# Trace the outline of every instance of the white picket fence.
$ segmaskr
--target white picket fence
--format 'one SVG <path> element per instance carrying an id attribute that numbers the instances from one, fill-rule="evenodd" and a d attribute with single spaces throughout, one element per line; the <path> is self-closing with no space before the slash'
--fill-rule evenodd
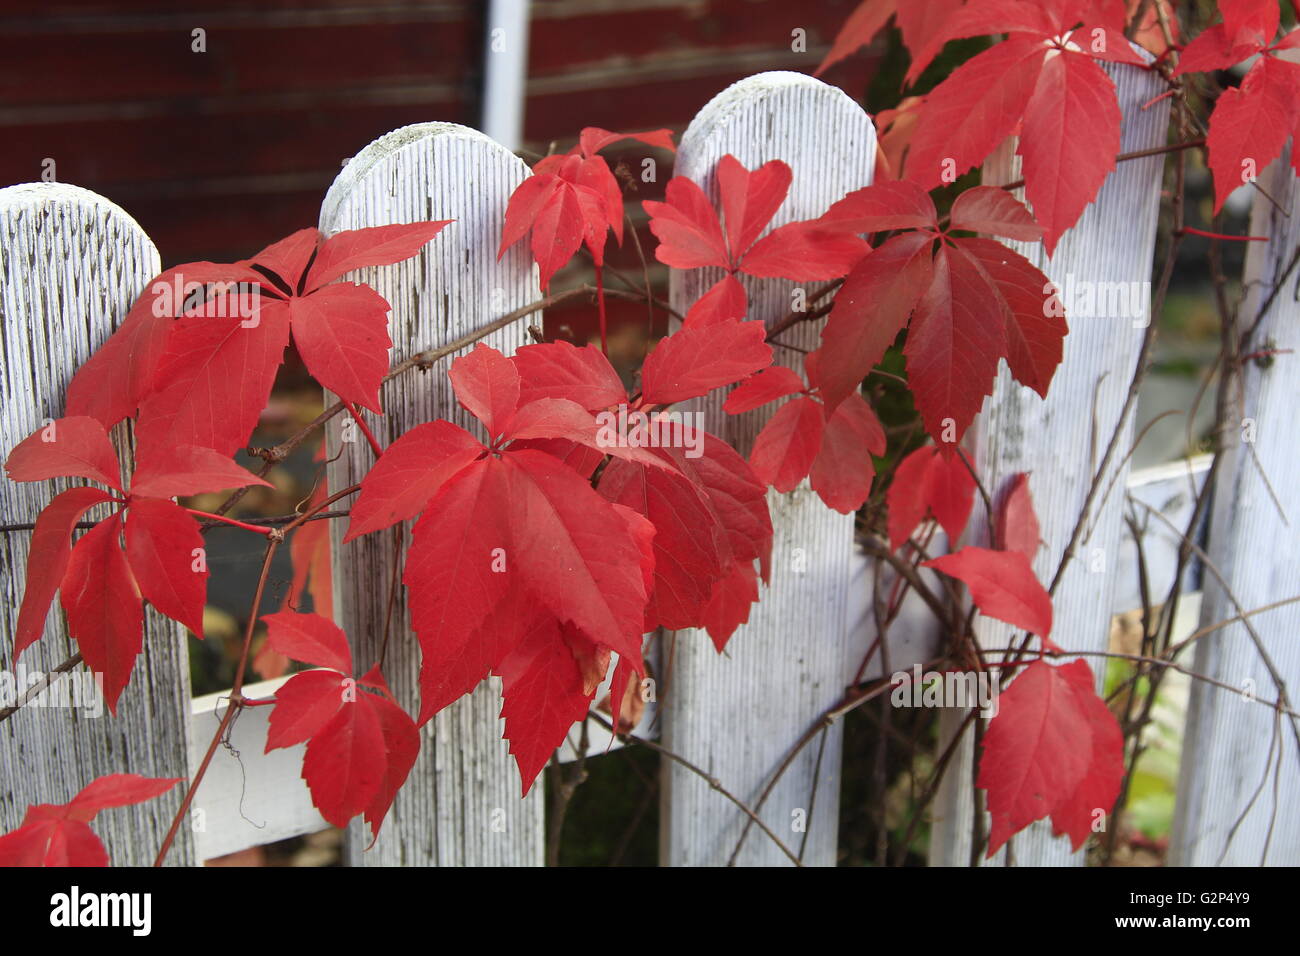
<path id="1" fill-rule="evenodd" d="M 795 741 L 841 698 L 873 643 L 871 562 L 853 546 L 853 519 L 826 510 L 805 485 L 789 495 L 770 495 L 775 537 L 771 588 L 720 657 L 702 632 L 660 636 L 668 689 L 661 710 L 651 703 L 640 727 L 754 807 Z M 1045 403 L 1002 375 L 969 444 L 980 475 L 996 495 L 1011 474 L 1028 469 L 1045 539 L 1034 568 L 1051 578 L 1112 430 L 1125 429 L 1087 528 L 1055 597 L 1058 643 L 1074 649 L 1106 650 L 1111 614 L 1138 607 L 1137 548 L 1122 520 L 1127 508 L 1147 527 L 1140 544 L 1153 595 L 1166 593 L 1176 569 L 1178 542 L 1209 459 L 1128 472 L 1132 417 L 1120 419 L 1143 331 L 1125 317 L 1072 319 L 1064 361 Z M 432 122 L 404 128 L 377 139 L 348 163 L 325 198 L 319 226 L 326 232 L 426 219 L 457 221 L 412 261 L 359 273 L 391 302 L 395 357 L 438 346 L 538 298 L 537 274 L 520 245 L 496 260 L 506 199 L 530 170 L 514 155 L 476 130 Z M 4 363 L 0 375 L 0 450 L 6 451 L 59 412 L 72 371 L 106 338 L 159 267 L 158 251 L 125 211 L 72 185 L 34 184 L 0 189 L 0 300 Z M 190 699 L 186 640 L 180 628 L 150 611 L 145 646 L 118 717 L 90 720 L 70 709 L 24 708 L 0 724 L 0 830 L 17 826 L 28 803 L 64 801 L 93 776 L 124 769 L 156 776 L 190 776 L 225 707 L 220 694 Z M 537 865 L 543 863 L 544 806 L 540 785 L 524 800 L 501 733 L 497 689 L 491 681 L 426 726 L 420 758 L 373 849 L 358 826 L 348 834 L 351 865 Z M 1295 741 L 1274 710 L 1245 697 L 1198 685 L 1193 693 L 1171 859 L 1188 863 L 1300 863 L 1300 818 L 1282 810 L 1300 797 Z M 1205 582 L 1204 625 L 1300 592 L 1300 555 L 1289 519 L 1300 514 L 1300 462 L 1290 417 L 1300 405 L 1300 378 L 1285 355 L 1244 369 L 1240 416 L 1258 422 L 1258 440 L 1222 460 L 1207 546 L 1215 571 L 1194 554 L 1187 580 Z M 766 73 L 742 81 L 714 97 L 682 137 L 676 169 L 714 194 L 713 165 L 729 152 L 749 166 L 781 158 L 794 168 L 794 185 L 774 224 L 816 215 L 846 192 L 871 182 L 875 137 L 869 117 L 842 92 L 801 74 Z M 300 779 L 301 747 L 264 755 L 267 707 L 242 713 L 225 748 L 218 750 L 169 862 L 185 865 L 325 827 Z M 1145 281 L 1152 270 L 1162 160 L 1124 162 L 1051 261 L 1026 248 L 1055 280 Z M 807 866 L 836 863 L 842 742 L 835 726 L 791 763 L 757 812 Z M 660 860 L 670 865 L 719 865 L 729 861 L 748 818 L 698 774 L 664 760 Z M 1255 646 L 1264 646 L 1282 678 L 1300 687 L 1300 605 L 1291 604 L 1220 630 L 1197 641 L 1195 667 L 1236 688 L 1251 678 L 1261 701 L 1278 696 Z M 338 522 L 333 530 L 336 618 L 370 661 L 381 639 L 394 551 L 390 534 L 370 535 L 343 546 Z M 1251 295 L 1240 321 L 1251 324 L 1298 241 L 1300 190 L 1282 161 L 1269 174 L 1267 191 L 1282 207 L 1259 200 L 1252 232 L 1271 236 L 1250 249 Z M 159 800 L 102 815 L 96 825 L 119 864 L 150 863 L 181 799 L 179 790 Z M 934 807 L 931 863 L 966 866 L 970 854 L 972 749 L 965 747 Z M 386 386 L 380 443 L 434 417 L 462 418 L 444 374 L 401 376 Z M 1124 112 L 1123 151 L 1164 144 L 1168 103 L 1140 108 L 1156 94 L 1156 78 L 1130 66 L 1112 66 Z M 12 638 L 25 575 L 29 534 L 1 534 L 0 664 L 12 669 Z M 888 671 L 931 659 L 938 634 L 927 609 L 912 597 L 889 633 Z M 397 696 L 416 711 L 418 652 L 400 592 L 385 668 Z M 1291 284 L 1270 299 L 1253 341 L 1277 350 L 1300 347 L 1300 306 Z M 1083 857 L 1040 825 L 1013 841 L 1015 863 L 1078 864 Z M 368 448 L 339 440 L 337 419 L 326 428 L 332 488 L 357 481 L 371 459 Z M 0 495 L 4 522 L 30 521 L 62 485 L 4 483 Z M 753 317 L 772 321 L 790 311 L 790 282 L 747 279 Z M 46 670 L 76 651 L 56 613 L 43 640 L 24 655 L 24 668 Z M 702 406 L 716 431 L 747 452 L 764 414 L 727 417 L 715 402 Z M 736 860 L 743 865 L 790 864 L 782 848 L 754 827 Z M 672 302 L 683 310 L 715 277 L 673 272 Z M 1014 179 L 1009 149 L 989 162 L 986 182 Z M 507 352 L 525 342 L 525 322 L 486 340 Z M 818 329 L 807 323 L 786 336 L 798 348 L 814 347 Z M 1006 628 L 981 621 L 980 640 L 1005 645 Z M 1194 629 L 1198 592 L 1184 600 L 1182 634 Z M 609 736 L 591 723 L 590 753 L 602 753 Z M 270 696 L 279 681 L 244 687 L 247 696 Z M 968 541 L 986 535 L 978 507 Z M 864 676 L 886 670 L 879 650 Z M 1265 774 L 1280 759 L 1280 788 Z M 779 348 L 778 361 L 789 363 L 801 353 Z M 560 759 L 573 759 L 576 730 Z"/>

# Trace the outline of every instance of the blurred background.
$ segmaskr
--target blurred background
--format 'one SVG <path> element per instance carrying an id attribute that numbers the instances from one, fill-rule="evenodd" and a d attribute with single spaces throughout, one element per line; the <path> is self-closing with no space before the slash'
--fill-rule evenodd
<path id="1" fill-rule="evenodd" d="M 94 189 L 132 214 L 158 245 L 165 267 L 192 260 L 235 261 L 317 220 L 322 197 L 343 163 L 373 139 L 402 125 L 439 120 L 474 126 L 489 132 L 530 162 L 573 145 L 583 125 L 628 132 L 666 127 L 678 134 L 712 97 L 739 78 L 768 69 L 814 72 L 857 0 L 483 0 L 228 0 L 222 3 L 187 0 L 7 0 L 0 10 L 0 183 L 50 179 Z M 1200 381 L 1218 348 L 1218 322 L 1205 263 L 1207 239 L 1185 241 L 1161 329 L 1155 367 L 1141 399 L 1138 428 L 1155 421 L 1134 455 L 1138 468 L 1201 451 L 1213 406 L 1212 388 L 1196 403 Z M 906 833 L 916 786 L 929 772 L 930 711 L 909 711 L 891 722 L 892 745 L 882 751 L 877 712 L 865 706 L 850 716 L 846 737 L 841 861 L 852 866 L 875 860 L 883 844 L 891 857 L 913 865 L 924 860 L 925 828 Z M 654 864 L 656 847 L 657 757 L 631 747 L 587 763 L 589 778 L 570 804 L 558 851 L 562 864 Z M 262 548 L 233 529 L 211 531 L 208 640 L 190 642 L 196 695 L 229 687 Z M 1158 862 L 1168 820 L 1181 726 L 1176 686 L 1164 745 L 1157 742 L 1116 862 Z M 875 113 L 899 106 L 908 56 L 894 27 L 824 76 Z M 322 395 L 291 354 L 252 444 L 273 446 L 320 413 Z M 237 514 L 285 514 L 314 492 L 321 467 L 310 444 L 270 475 L 276 489 L 253 489 Z M 610 300 L 611 357 L 622 370 L 634 369 L 665 328 L 640 305 Z M 655 263 L 640 199 L 658 199 L 671 175 L 671 155 L 661 154 L 657 183 L 631 176 L 626 203 L 658 295 L 666 295 L 667 271 Z M 306 610 L 321 601 L 329 580 L 319 560 L 310 579 L 294 584 L 288 549 L 281 549 L 262 612 L 289 601 Z M 239 855 L 238 863 L 327 865 L 337 859 L 335 835 L 325 834 Z M 545 335 L 582 343 L 596 336 L 594 309 L 577 305 L 546 313 Z M 1188 224 L 1210 229 L 1211 186 L 1198 152 L 1188 151 Z M 925 93 L 988 40 L 952 42 L 907 94 Z M 620 271 L 640 282 L 643 262 L 631 237 L 611 253 L 606 281 L 616 285 Z M 1214 230 L 1244 234 L 1251 196 L 1239 190 Z M 886 424 L 911 416 L 906 396 L 879 395 Z M 580 256 L 556 280 L 556 290 L 593 279 Z M 1197 30 L 1210 19 L 1210 4 L 1179 4 Z M 1224 250 L 1226 273 L 1239 274 L 1243 243 L 1229 243 Z M 262 657 L 258 675 L 273 676 L 284 664 Z M 618 148 L 604 154 L 618 167 Z"/>

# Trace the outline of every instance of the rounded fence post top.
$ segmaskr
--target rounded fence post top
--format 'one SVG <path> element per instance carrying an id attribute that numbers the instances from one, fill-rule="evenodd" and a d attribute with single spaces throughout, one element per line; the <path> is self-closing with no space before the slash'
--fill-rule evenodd
<path id="1" fill-rule="evenodd" d="M 687 145 L 690 140 L 701 138 L 719 127 L 725 126 L 731 118 L 738 115 L 747 107 L 759 104 L 773 96 L 792 91 L 806 91 L 814 95 L 819 95 L 851 115 L 865 117 L 870 124 L 870 117 L 859 104 L 839 88 L 807 74 L 791 71 L 769 71 L 751 75 L 735 82 L 714 96 L 694 117 L 681 138 L 681 144 Z"/>
<path id="2" fill-rule="evenodd" d="M 530 174 L 527 164 L 504 146 L 480 131 L 473 128 L 450 122 L 427 122 L 404 126 L 389 132 L 372 141 L 346 163 L 329 188 L 321 207 L 320 228 L 323 232 L 329 232 L 341 206 L 353 189 L 375 166 L 415 144 L 428 139 L 462 140 L 480 145 L 486 152 L 496 151 L 518 164 L 526 176 Z"/>
<path id="3" fill-rule="evenodd" d="M 95 210 L 107 216 L 119 218 L 144 234 L 144 230 L 131 215 L 118 205 L 100 194 L 86 188 L 62 182 L 28 182 L 0 188 L 0 210 L 10 210 L 23 207 L 36 208 L 53 205 L 74 205 Z"/>

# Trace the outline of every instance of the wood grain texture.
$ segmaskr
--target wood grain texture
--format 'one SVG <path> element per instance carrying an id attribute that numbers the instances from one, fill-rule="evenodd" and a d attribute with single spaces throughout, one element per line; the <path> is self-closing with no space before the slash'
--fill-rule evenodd
<path id="1" fill-rule="evenodd" d="M 159 267 L 158 250 L 130 216 L 100 196 L 72 185 L 39 183 L 0 189 L 0 332 L 3 336 L 3 359 L 0 363 L 0 452 L 7 454 L 17 443 L 63 412 L 64 391 L 74 372 L 110 334 Z M 94 777 L 125 771 L 153 777 L 187 777 L 190 734 L 188 648 L 184 629 L 150 609 L 146 611 L 144 645 L 116 716 L 77 708 L 28 705 L 0 725 L 0 831 L 18 827 L 29 804 L 66 802 Z M 0 534 L 0 668 L 7 672 L 46 672 L 77 652 L 56 597 L 42 640 L 25 652 L 16 670 L 11 650 L 24 587 L 30 532 Z M 116 865 L 150 864 L 183 797 L 181 786 L 158 799 L 101 814 L 94 825 Z M 0 481 L 0 514 L 4 522 L 31 522 L 54 494 L 82 481 L 22 482 Z M 184 826 L 167 860 L 171 865 L 194 862 L 193 842 Z M 115 446 L 127 469 L 133 459 L 125 426 L 115 429 Z M 84 680 L 88 672 L 80 665 L 63 681 Z M 101 517 L 107 513 L 101 506 L 88 517 Z"/>
<path id="2" fill-rule="evenodd" d="M 832 512 L 813 494 L 806 481 L 789 495 L 768 494 L 775 533 L 771 585 L 720 656 L 703 631 L 683 631 L 670 636 L 671 657 L 662 698 L 665 745 L 705 770 L 743 801 L 752 804 L 798 737 L 841 698 L 867 648 L 866 634 L 852 626 L 850 589 L 866 585 L 853 546 L 853 518 Z M 869 117 L 841 91 L 801 74 L 776 72 L 754 75 L 721 92 L 700 112 L 682 138 L 675 172 L 692 178 L 717 202 L 713 170 L 721 156 L 730 153 L 751 169 L 771 159 L 784 159 L 793 168 L 793 186 L 772 225 L 818 216 L 848 191 L 870 184 L 876 137 Z M 806 835 L 793 829 L 799 816 L 808 820 L 803 860 L 810 865 L 834 865 L 836 858 L 841 736 L 837 726 L 829 731 L 816 774 L 818 745 L 806 748 L 785 774 L 765 804 L 761 817 L 797 853 Z M 666 761 L 661 816 L 661 864 L 714 865 L 728 861 L 746 818 L 697 775 Z M 734 417 L 723 414 L 719 396 L 696 406 L 705 413 L 704 425 L 746 454 L 773 407 Z M 773 322 L 791 312 L 793 282 L 743 278 L 750 297 L 750 318 Z M 682 312 L 721 276 L 718 269 L 672 272 L 671 301 Z M 756 829 L 748 835 L 738 864 L 790 864 L 780 849 Z M 792 328 L 781 340 L 804 350 L 817 347 L 820 328 L 810 323 Z M 802 371 L 801 352 L 777 348 L 776 361 Z"/>
<path id="3" fill-rule="evenodd" d="M 1012 380 L 1003 361 L 994 390 L 967 440 L 982 482 L 996 502 L 1016 473 L 1027 472 L 1044 542 L 1032 563 L 1039 579 L 1051 582 L 1113 432 L 1122 431 L 1117 450 L 1102 481 L 1103 492 L 1094 502 L 1087 527 L 1055 594 L 1053 640 L 1068 649 L 1106 650 L 1119 559 L 1128 457 L 1133 431 L 1132 416 L 1120 421 L 1144 332 L 1143 319 L 1125 315 L 1102 295 L 1091 315 L 1065 313 L 1069 327 L 1062 360 L 1045 400 Z M 1040 244 L 1007 243 L 1039 267 L 1060 289 L 1084 290 L 1080 283 L 1144 283 L 1150 281 L 1164 158 L 1157 156 L 1120 163 L 1075 226 L 1066 233 L 1049 261 Z M 943 792 L 935 799 L 930 858 L 932 865 L 969 864 L 973 800 L 972 780 L 973 736 L 969 734 L 946 773 Z M 1163 145 L 1168 121 L 1168 100 L 1142 109 L 1162 88 L 1161 78 L 1138 67 L 1103 64 L 1116 83 L 1123 120 L 1120 153 Z M 1072 854 L 1067 840 L 1052 837 L 1049 824 L 1039 822 L 1012 840 L 1013 862 L 1030 865 L 1082 864 L 1082 854 Z M 1021 175 L 1010 140 L 985 164 L 985 183 L 1010 182 Z M 985 648 L 1004 648 L 1019 636 L 1013 628 L 988 618 L 976 617 L 976 637 Z M 964 542 L 988 546 L 987 520 L 978 499 Z M 966 714 L 950 711 L 943 715 L 941 736 L 945 743 Z M 1143 315 L 1149 313 L 1149 290 L 1139 296 Z M 996 859 L 1008 862 L 1005 849 Z"/>
<path id="4" fill-rule="evenodd" d="M 1227 386 L 1229 409 L 1211 520 L 1208 552 L 1223 581 L 1207 568 L 1203 576 L 1202 627 L 1300 593 L 1300 457 L 1297 453 L 1296 409 L 1300 407 L 1300 316 L 1295 270 L 1287 271 L 1300 244 L 1300 190 L 1285 155 L 1262 174 L 1248 233 L 1268 237 L 1267 243 L 1249 243 L 1245 276 L 1246 298 L 1237 315 L 1236 334 L 1243 335 L 1260 316 L 1273 287 L 1282 285 L 1244 349 L 1246 355 L 1261 349 L 1283 350 L 1270 360 L 1247 360 Z M 1277 699 L 1279 690 L 1252 637 L 1252 630 L 1280 674 L 1295 710 L 1300 687 L 1300 605 L 1292 604 L 1229 626 L 1197 642 L 1194 670 L 1243 690 L 1239 696 L 1196 680 L 1192 686 L 1169 861 L 1176 865 L 1300 865 L 1300 765 L 1295 720 L 1278 714 L 1259 701 Z"/>
<path id="5" fill-rule="evenodd" d="M 392 266 L 361 270 L 351 276 L 376 288 L 391 304 L 390 330 L 396 359 L 448 342 L 540 297 L 536 270 L 521 243 L 496 260 L 506 205 L 511 192 L 529 173 L 523 162 L 479 132 L 452 124 L 431 123 L 401 128 L 368 145 L 345 167 L 326 197 L 320 218 L 323 232 L 425 220 L 456 219 L 415 258 Z M 501 736 L 499 682 L 493 679 L 440 714 L 421 730 L 421 754 L 373 849 L 358 820 L 350 832 L 350 858 L 354 865 L 539 865 L 543 855 L 541 785 L 521 801 L 519 774 Z M 335 579 L 335 618 L 351 636 L 359 668 L 376 662 L 382 640 L 394 563 L 394 532 L 377 532 L 342 546 L 346 523 L 334 522 L 331 530 Z M 459 407 L 451 391 L 446 360 L 427 373 L 408 372 L 383 388 L 384 418 L 367 417 L 384 446 L 415 425 L 444 417 L 480 435 L 482 428 Z M 412 715 L 418 712 L 419 649 L 409 621 L 405 590 L 399 587 L 384 670 L 398 699 Z M 329 481 L 334 490 L 359 481 L 373 462 L 365 441 L 341 442 L 342 417 L 328 425 Z M 526 340 L 526 323 L 519 323 L 483 341 L 509 354 Z M 404 547 L 411 541 L 409 522 L 404 531 Z"/>

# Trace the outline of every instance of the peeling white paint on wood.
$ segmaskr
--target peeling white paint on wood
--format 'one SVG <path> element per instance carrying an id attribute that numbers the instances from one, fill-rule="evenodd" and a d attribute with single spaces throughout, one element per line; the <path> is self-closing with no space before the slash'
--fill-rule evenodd
<path id="1" fill-rule="evenodd" d="M 38 183 L 0 189 L 0 330 L 4 355 L 0 365 L 0 455 L 63 412 L 64 392 L 75 371 L 111 333 L 160 266 L 157 249 L 132 218 L 114 204 L 90 191 L 69 185 Z M 26 706 L 0 724 L 0 831 L 18 827 L 29 804 L 67 802 L 94 777 L 126 771 L 152 777 L 187 777 L 190 726 L 188 649 L 185 629 L 150 609 L 146 611 L 144 645 L 115 717 L 105 710 L 95 719 L 77 708 Z M 101 812 L 93 825 L 117 865 L 151 864 L 184 794 L 182 785 L 147 803 Z M 30 532 L 0 534 L 0 668 L 14 672 L 13 641 L 25 582 Z M 83 480 L 20 483 L 0 480 L 0 513 L 6 523 L 31 522 L 56 493 Z M 27 673 L 46 672 L 76 653 L 57 596 L 42 639 L 23 653 L 19 667 Z M 167 863 L 188 864 L 195 858 L 188 827 L 182 827 Z M 114 430 L 114 444 L 128 471 L 133 457 L 124 425 Z M 100 505 L 87 518 L 104 517 L 108 510 Z M 74 673 L 85 676 L 83 664 Z"/>
<path id="2" fill-rule="evenodd" d="M 429 123 L 399 129 L 371 143 L 346 166 L 325 198 L 320 223 L 324 232 L 426 220 L 455 219 L 414 259 L 390 266 L 360 270 L 350 278 L 371 284 L 391 304 L 390 331 L 396 360 L 447 343 L 539 298 L 537 271 L 521 243 L 496 260 L 508 197 L 529 172 L 522 161 L 480 132 L 453 124 Z M 350 830 L 349 855 L 353 865 L 538 865 L 543 859 L 541 783 L 521 802 L 519 773 L 501 736 L 499 682 L 493 678 L 439 715 L 421 730 L 422 752 L 373 849 L 359 819 Z M 393 532 L 375 532 L 343 546 L 346 522 L 331 522 L 336 620 L 351 637 L 359 668 L 376 662 L 383 634 L 394 559 Z M 444 417 L 481 436 L 481 426 L 459 407 L 449 385 L 447 359 L 428 373 L 409 372 L 388 383 L 381 392 L 386 414 L 380 419 L 362 410 L 383 446 L 417 424 Z M 399 586 L 384 670 L 398 699 L 413 716 L 418 713 L 419 648 L 409 622 L 405 590 Z M 358 433 L 356 443 L 340 443 L 341 416 L 327 425 L 329 456 L 342 455 L 327 468 L 331 491 L 358 482 L 372 465 L 373 454 Z M 527 341 L 524 321 L 483 340 L 508 354 Z M 403 548 L 412 540 L 407 522 Z"/>

